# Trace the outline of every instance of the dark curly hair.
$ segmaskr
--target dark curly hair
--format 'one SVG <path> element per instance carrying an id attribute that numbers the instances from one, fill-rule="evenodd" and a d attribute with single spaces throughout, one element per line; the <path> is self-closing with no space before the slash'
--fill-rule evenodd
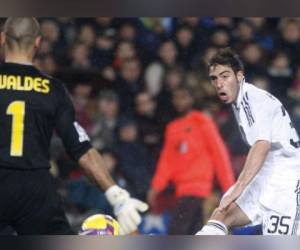
<path id="1" fill-rule="evenodd" d="M 244 73 L 244 66 L 240 58 L 230 47 L 226 47 L 226 48 L 219 49 L 217 53 L 211 58 L 208 64 L 208 69 L 210 69 L 210 67 L 218 65 L 225 65 L 230 67 L 236 73 L 239 71 L 243 71 Z"/>

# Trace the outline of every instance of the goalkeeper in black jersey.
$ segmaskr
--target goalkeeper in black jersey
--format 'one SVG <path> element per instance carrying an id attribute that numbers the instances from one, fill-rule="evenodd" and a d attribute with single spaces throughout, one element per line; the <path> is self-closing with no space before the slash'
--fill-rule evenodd
<path id="1" fill-rule="evenodd" d="M 63 210 L 60 198 L 56 191 L 53 179 L 49 172 L 49 145 L 53 130 L 56 129 L 68 152 L 79 164 L 89 178 L 101 188 L 112 206 L 120 224 L 122 234 L 127 234 L 135 231 L 141 220 L 139 213 L 147 209 L 147 204 L 135 199 L 131 198 L 128 192 L 117 186 L 103 166 L 102 158 L 90 144 L 89 138 L 83 128 L 76 122 L 74 110 L 69 94 L 62 82 L 42 73 L 32 65 L 33 58 L 41 40 L 39 32 L 39 24 L 35 18 L 18 18 L 7 18 L 1 37 L 1 41 L 5 55 L 5 63 L 0 66 L 0 192 L 1 199 L 0 210 L 0 230 L 10 225 L 19 234 L 71 234 L 72 232 Z"/>

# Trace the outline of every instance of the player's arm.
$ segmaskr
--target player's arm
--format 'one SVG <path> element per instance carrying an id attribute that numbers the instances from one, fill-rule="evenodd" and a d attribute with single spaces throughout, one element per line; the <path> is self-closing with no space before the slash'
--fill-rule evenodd
<path id="1" fill-rule="evenodd" d="M 221 211 L 227 208 L 231 203 L 237 199 L 251 181 L 256 175 L 263 165 L 263 164 L 270 149 L 270 142 L 265 140 L 259 140 L 252 146 L 248 154 L 244 167 L 232 189 L 229 194 L 224 196 L 221 201 L 219 208 Z"/>
<path id="2" fill-rule="evenodd" d="M 101 155 L 93 148 L 90 148 L 87 152 L 82 155 L 79 160 L 79 164 L 84 171 L 86 175 L 90 180 L 96 184 L 103 190 L 107 190 L 114 185 L 115 185 L 115 183 L 111 177 L 111 176 L 104 165 L 104 162 Z"/>
<path id="3" fill-rule="evenodd" d="M 67 151 L 79 164 L 89 179 L 96 183 L 98 187 L 105 191 L 105 195 L 109 202 L 114 208 L 114 212 L 117 217 L 120 224 L 120 228 L 121 234 L 127 234 L 136 230 L 141 221 L 141 217 L 139 213 L 147 210 L 148 205 L 136 199 L 131 198 L 128 192 L 115 184 L 112 178 L 106 169 L 102 157 L 91 145 L 89 141 L 89 138 L 85 131 L 75 120 L 75 112 L 71 101 L 67 91 L 65 89 L 57 94 L 60 95 L 55 121 L 55 126 L 59 135 L 62 139 Z"/>
<path id="4" fill-rule="evenodd" d="M 249 98 L 251 98 L 251 105 L 252 113 L 254 117 L 254 122 L 251 128 L 252 136 L 248 136 L 252 146 L 248 154 L 242 171 L 236 183 L 233 187 L 231 191 L 225 196 L 223 198 L 220 205 L 221 210 L 226 208 L 232 202 L 238 198 L 245 188 L 255 176 L 261 168 L 271 147 L 272 135 L 272 127 L 274 116 L 278 110 L 279 106 L 273 99 L 264 94 L 258 95 L 249 95 Z"/>
<path id="5" fill-rule="evenodd" d="M 164 189 L 165 189 L 170 179 L 170 171 L 173 166 L 172 165 L 173 148 L 171 140 L 170 131 L 169 127 L 167 127 L 166 130 L 165 134 L 164 143 L 157 165 L 156 170 L 151 182 L 151 187 L 147 195 L 147 200 L 151 207 L 152 206 L 153 206 L 156 200 L 158 194 Z"/>
<path id="6" fill-rule="evenodd" d="M 241 187 L 243 189 L 248 185 L 253 178 L 258 172 L 261 168 L 263 164 L 270 149 L 271 145 L 269 141 L 263 140 L 259 140 L 251 147 L 246 159 L 246 161 L 243 169 L 240 174 L 236 183 L 236 185 Z"/>

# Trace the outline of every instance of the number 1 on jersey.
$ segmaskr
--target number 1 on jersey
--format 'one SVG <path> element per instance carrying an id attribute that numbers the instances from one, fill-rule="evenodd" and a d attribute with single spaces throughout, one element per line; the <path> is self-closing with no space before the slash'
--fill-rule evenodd
<path id="1" fill-rule="evenodd" d="M 23 138 L 24 126 L 25 106 L 25 102 L 23 101 L 15 101 L 11 103 L 10 103 L 5 114 L 12 115 L 12 129 L 11 142 L 10 155 L 13 156 L 22 156 L 23 154 Z"/>

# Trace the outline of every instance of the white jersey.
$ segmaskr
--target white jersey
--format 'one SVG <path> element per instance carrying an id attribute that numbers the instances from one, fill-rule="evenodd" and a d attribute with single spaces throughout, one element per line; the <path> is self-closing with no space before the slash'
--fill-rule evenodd
<path id="1" fill-rule="evenodd" d="M 300 143 L 298 135 L 291 122 L 289 115 L 279 100 L 266 91 L 260 89 L 249 83 L 243 82 L 241 84 L 237 100 L 232 106 L 240 129 L 244 140 L 251 146 L 258 140 L 265 140 L 271 142 L 271 148 L 262 167 L 237 199 L 236 202 L 253 224 L 263 224 L 263 234 L 279 234 L 300 235 Z"/>
<path id="2" fill-rule="evenodd" d="M 299 137 L 294 127 L 293 126 L 288 113 L 283 106 L 280 101 L 269 93 L 249 83 L 243 82 L 241 85 L 236 103 L 232 104 L 233 110 L 243 137 L 246 143 L 252 146 L 257 140 L 265 140 L 271 142 L 271 148 L 264 163 L 263 168 L 271 170 L 276 175 L 286 174 L 290 176 L 300 177 L 300 144 Z"/>

